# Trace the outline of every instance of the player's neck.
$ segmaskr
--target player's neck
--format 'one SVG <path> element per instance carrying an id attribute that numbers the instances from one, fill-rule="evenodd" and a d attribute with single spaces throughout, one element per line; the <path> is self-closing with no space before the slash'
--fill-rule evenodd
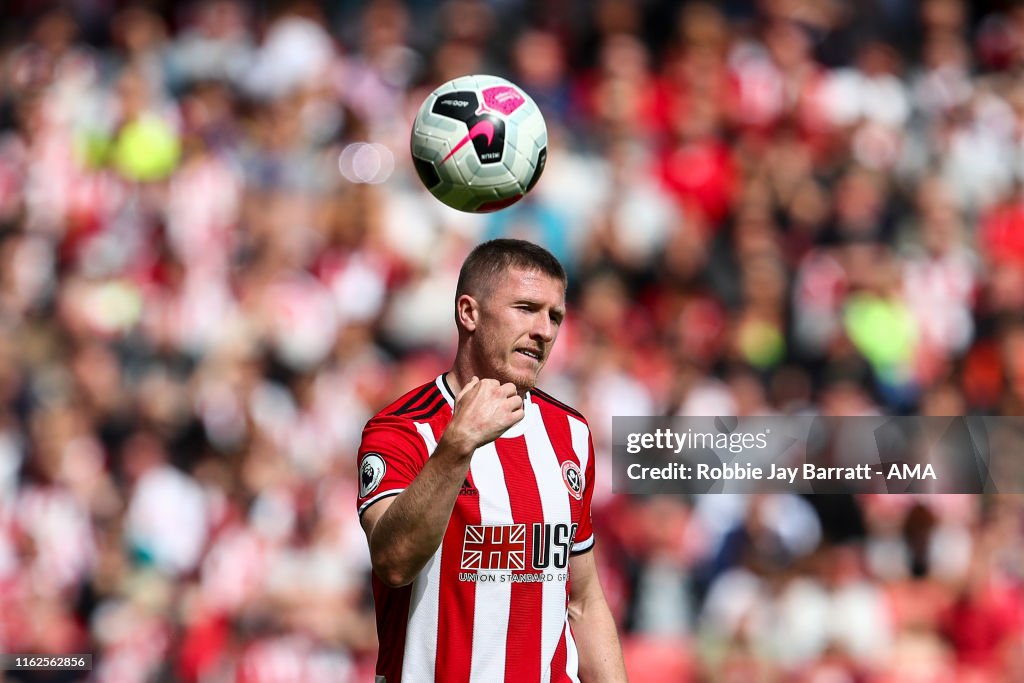
<path id="1" fill-rule="evenodd" d="M 486 378 L 487 374 L 475 367 L 473 363 L 466 357 L 466 354 L 458 353 L 451 368 L 446 374 L 445 378 L 451 390 L 455 396 L 458 396 L 464 386 L 475 376 L 481 379 Z"/>

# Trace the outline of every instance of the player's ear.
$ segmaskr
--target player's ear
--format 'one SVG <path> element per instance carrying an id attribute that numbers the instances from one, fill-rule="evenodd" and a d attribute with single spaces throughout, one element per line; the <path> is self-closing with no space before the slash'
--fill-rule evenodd
<path id="1" fill-rule="evenodd" d="M 456 320 L 459 327 L 469 332 L 475 331 L 479 321 L 479 304 L 475 298 L 467 294 L 460 295 L 456 302 Z"/>

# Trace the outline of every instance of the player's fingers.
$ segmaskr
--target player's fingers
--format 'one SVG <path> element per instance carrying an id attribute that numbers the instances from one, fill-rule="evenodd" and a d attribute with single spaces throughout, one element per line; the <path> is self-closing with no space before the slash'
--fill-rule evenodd
<path id="1" fill-rule="evenodd" d="M 455 399 L 457 403 L 466 393 L 479 384 L 479 380 L 477 376 L 473 376 L 470 381 L 466 383 L 466 385 L 462 387 Z"/>
<path id="2" fill-rule="evenodd" d="M 511 412 L 522 411 L 524 410 L 524 402 L 522 398 L 516 394 L 506 399 L 506 404 L 508 408 Z"/>
<path id="3" fill-rule="evenodd" d="M 518 390 L 515 384 L 510 382 L 508 382 L 500 386 L 502 395 L 506 397 L 514 396 L 518 394 Z"/>

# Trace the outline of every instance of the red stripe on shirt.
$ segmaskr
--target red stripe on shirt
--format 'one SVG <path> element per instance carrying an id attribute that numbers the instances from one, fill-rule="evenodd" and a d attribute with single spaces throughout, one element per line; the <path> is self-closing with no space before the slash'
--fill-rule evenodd
<path id="1" fill-rule="evenodd" d="M 465 532 L 463 523 L 450 523 L 442 541 L 439 596 L 437 652 L 445 654 L 435 659 L 435 683 L 463 683 L 470 680 L 472 656 L 476 583 L 457 581 L 461 566 Z M 460 495 L 456 502 L 463 516 L 465 525 L 479 525 L 481 521 L 479 496 Z M 435 420 L 432 424 L 438 442 L 443 431 Z"/>
<path id="2" fill-rule="evenodd" d="M 374 573 L 372 580 L 375 601 L 380 605 L 386 605 L 386 611 L 378 615 L 377 622 L 378 641 L 380 645 L 376 670 L 376 675 L 383 675 L 387 681 L 400 681 L 401 677 L 406 637 L 406 629 L 412 592 L 412 584 L 396 589 L 388 589 Z M 384 591 L 390 591 L 386 601 Z"/>
<path id="3" fill-rule="evenodd" d="M 567 461 L 571 461 L 578 466 L 580 462 L 573 447 L 571 433 L 568 420 L 571 419 L 565 413 L 548 409 L 547 405 L 540 403 L 541 414 L 545 429 L 553 447 L 560 465 Z M 589 509 L 583 510 L 583 503 L 588 499 L 577 500 L 575 496 L 568 495 L 572 520 L 579 522 L 575 540 L 584 540 L 591 534 Z M 585 488 L 592 488 L 593 483 L 584 471 L 585 481 Z M 593 460 L 592 452 L 589 460 Z M 591 468 L 592 461 L 587 468 Z"/>
<path id="4" fill-rule="evenodd" d="M 569 683 L 571 680 L 566 672 L 567 657 L 566 634 L 568 627 L 567 619 L 564 626 L 552 659 L 551 666 L 551 683 Z"/>

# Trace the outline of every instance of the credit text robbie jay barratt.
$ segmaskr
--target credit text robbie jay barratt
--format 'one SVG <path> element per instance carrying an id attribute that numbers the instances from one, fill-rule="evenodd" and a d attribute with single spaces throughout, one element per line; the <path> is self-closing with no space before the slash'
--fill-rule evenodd
<path id="1" fill-rule="evenodd" d="M 627 476 L 632 480 L 705 480 L 709 481 L 726 480 L 773 480 L 795 483 L 798 477 L 804 480 L 870 480 L 876 476 L 892 479 L 937 479 L 933 466 L 929 464 L 892 463 L 886 470 L 883 466 L 872 467 L 868 464 L 840 467 L 825 467 L 808 463 L 790 467 L 771 464 L 767 474 L 763 468 L 747 464 L 733 464 L 711 465 L 704 463 L 693 465 L 671 463 L 657 467 L 644 466 L 638 463 L 632 463 L 627 468 Z"/>

